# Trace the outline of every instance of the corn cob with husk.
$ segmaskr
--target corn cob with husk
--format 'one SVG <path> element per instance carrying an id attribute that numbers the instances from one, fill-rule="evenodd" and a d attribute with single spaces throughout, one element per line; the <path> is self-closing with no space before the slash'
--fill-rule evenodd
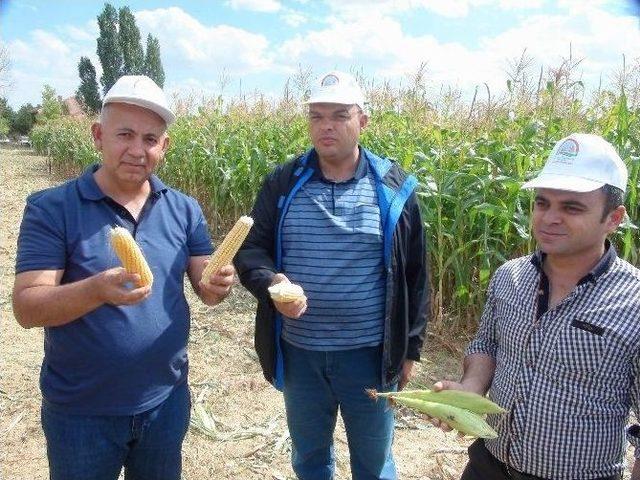
<path id="1" fill-rule="evenodd" d="M 477 414 L 494 414 L 506 412 L 506 410 L 486 397 L 472 392 L 457 390 L 447 390 L 435 391 L 426 389 L 424 390 L 403 390 L 399 392 L 394 392 L 376 393 L 376 397 L 390 398 L 397 399 L 397 397 L 410 398 L 437 403 L 445 404 L 468 410 Z"/>
<path id="2" fill-rule="evenodd" d="M 241 246 L 253 225 L 253 218 L 246 216 L 242 216 L 237 221 L 233 227 L 225 237 L 210 259 L 202 274 L 202 281 L 207 281 L 210 276 L 216 274 L 223 266 L 231 264 L 233 258 Z"/>
<path id="3" fill-rule="evenodd" d="M 397 404 L 404 405 L 426 414 L 443 422 L 463 434 L 481 438 L 497 438 L 497 433 L 486 422 L 480 414 L 485 413 L 505 413 L 504 409 L 485 397 L 469 392 L 454 390 L 448 390 L 437 392 L 429 390 L 415 390 L 380 393 L 374 390 L 366 390 L 370 397 L 375 399 L 379 397 L 391 399 Z"/>
<path id="4" fill-rule="evenodd" d="M 141 250 L 128 230 L 122 227 L 116 227 L 111 230 L 111 244 L 126 271 L 131 274 L 139 274 L 140 280 L 137 284 L 138 287 L 151 286 L 153 282 L 153 275 L 143 255 Z"/>
<path id="5" fill-rule="evenodd" d="M 267 288 L 268 289 L 270 296 L 274 301 L 285 303 L 292 302 L 304 298 L 304 292 L 301 286 L 286 282 L 281 282 Z"/>

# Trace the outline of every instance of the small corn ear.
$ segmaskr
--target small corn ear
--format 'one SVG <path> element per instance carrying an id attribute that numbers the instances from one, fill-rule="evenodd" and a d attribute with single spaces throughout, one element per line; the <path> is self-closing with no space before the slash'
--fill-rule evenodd
<path id="1" fill-rule="evenodd" d="M 133 274 L 138 274 L 140 277 L 137 287 L 147 286 L 151 286 L 153 282 L 153 275 L 143 255 L 141 250 L 127 229 L 122 227 L 116 227 L 111 230 L 111 244 L 113 248 L 127 272 Z"/>
<path id="2" fill-rule="evenodd" d="M 269 293 L 271 298 L 275 301 L 280 302 L 287 303 L 295 301 L 304 297 L 304 291 L 300 285 L 284 282 L 280 282 L 268 288 Z"/>
<path id="3" fill-rule="evenodd" d="M 399 397 L 410 398 L 445 404 L 468 410 L 477 414 L 490 414 L 505 413 L 506 410 L 486 397 L 480 395 L 472 392 L 456 390 L 448 390 L 434 391 L 428 390 L 405 390 L 398 392 L 377 393 L 377 396 L 397 399 Z"/>
<path id="4" fill-rule="evenodd" d="M 242 216 L 237 221 L 233 227 L 225 237 L 210 259 L 202 274 L 202 281 L 206 281 L 210 276 L 218 272 L 222 267 L 231 263 L 235 255 L 244 241 L 250 230 L 253 225 L 253 218 L 246 216 Z"/>

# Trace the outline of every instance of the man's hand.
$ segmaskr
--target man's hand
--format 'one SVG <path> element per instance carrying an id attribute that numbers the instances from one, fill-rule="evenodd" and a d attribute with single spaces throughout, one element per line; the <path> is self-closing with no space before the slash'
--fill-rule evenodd
<path id="1" fill-rule="evenodd" d="M 413 376 L 414 372 L 414 361 L 412 360 L 406 359 L 403 364 L 401 375 L 398 384 L 398 391 L 403 390 Z"/>
<path id="2" fill-rule="evenodd" d="M 234 282 L 235 274 L 235 270 L 233 265 L 225 265 L 218 272 L 212 275 L 207 279 L 201 279 L 198 285 L 200 290 L 201 298 L 209 305 L 215 305 L 219 303 L 230 294 Z"/>
<path id="3" fill-rule="evenodd" d="M 432 389 L 434 391 L 450 390 L 454 390 L 469 391 L 475 393 L 480 393 L 470 388 L 466 387 L 461 383 L 453 381 L 443 380 L 435 383 Z M 451 426 L 444 422 L 436 418 L 428 417 L 431 423 L 445 432 L 448 432 L 452 430 Z"/>
<path id="4" fill-rule="evenodd" d="M 101 272 L 95 276 L 96 290 L 101 297 L 102 302 L 117 306 L 122 305 L 132 305 L 140 302 L 146 299 L 151 293 L 151 286 L 135 287 L 140 280 L 140 275 L 127 273 L 125 269 L 121 267 L 117 267 Z M 130 288 L 133 284 L 134 288 Z"/>
<path id="5" fill-rule="evenodd" d="M 279 302 L 272 300 L 275 307 L 281 314 L 289 318 L 296 319 L 300 318 L 306 311 L 307 307 L 307 300 L 305 296 L 304 298 L 290 302 Z M 282 282 L 291 283 L 289 279 L 283 273 L 277 273 L 273 278 L 270 286 L 272 286 Z"/>

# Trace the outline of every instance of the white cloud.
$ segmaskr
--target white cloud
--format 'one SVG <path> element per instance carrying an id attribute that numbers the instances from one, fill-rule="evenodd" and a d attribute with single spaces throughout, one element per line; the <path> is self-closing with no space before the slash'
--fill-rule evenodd
<path id="1" fill-rule="evenodd" d="M 81 56 L 88 56 L 98 71 L 98 82 L 101 71 L 95 52 L 95 37 L 90 38 L 81 33 L 88 30 L 79 28 L 70 30 L 68 25 L 57 33 L 50 32 L 39 29 L 32 31 L 24 40 L 14 40 L 7 43 L 12 63 L 11 73 L 12 85 L 8 90 L 7 95 L 12 105 L 16 108 L 25 103 L 39 104 L 41 97 L 41 92 L 44 84 L 49 84 L 55 89 L 57 94 L 65 98 L 74 94 L 79 84 L 77 65 Z"/>
<path id="2" fill-rule="evenodd" d="M 539 8 L 544 4 L 544 0 L 413 0 L 379 0 L 375 2 L 368 0 L 324 0 L 334 14 L 343 18 L 356 17 L 372 13 L 391 16 L 417 9 L 425 10 L 444 17 L 455 18 L 467 17 L 473 8 L 480 7 L 494 6 L 504 10 L 525 9 L 529 10 Z M 581 1 L 579 0 L 564 0 L 568 1 Z"/>
<path id="3" fill-rule="evenodd" d="M 273 0 L 229 0 L 226 4 L 237 10 L 246 10 L 258 12 L 262 12 L 271 13 L 279 11 L 282 7 L 279 1 Z"/>
<path id="4" fill-rule="evenodd" d="M 376 79 L 398 79 L 415 72 L 422 63 L 427 63 L 427 77 L 432 84 L 459 87 L 468 90 L 487 82 L 493 90 L 504 89 L 507 76 L 505 72 L 509 60 L 520 57 L 525 48 L 536 64 L 548 67 L 558 66 L 563 57 L 567 57 L 571 46 L 574 59 L 585 58 L 579 67 L 585 81 L 595 87 L 603 71 L 607 73 L 619 68 L 622 53 L 626 50 L 628 59 L 637 55 L 634 47 L 640 43 L 640 34 L 635 17 L 614 15 L 592 5 L 588 8 L 582 8 L 579 13 L 568 11 L 553 15 L 529 14 L 511 28 L 495 35 L 479 39 L 475 46 L 467 46 L 457 42 L 443 42 L 431 35 L 410 35 L 403 31 L 400 21 L 389 15 L 382 15 L 379 10 L 362 12 L 358 18 L 350 19 L 343 15 L 328 18 L 326 27 L 298 35 L 282 43 L 278 49 L 278 60 L 293 69 L 298 63 L 312 65 L 316 72 L 334 68 L 348 69 L 354 66 L 361 66 Z M 515 1 L 502 0 L 505 5 L 518 6 Z M 348 5 L 363 4 L 364 0 L 353 0 Z M 385 1 L 375 5 L 384 9 Z"/>
<path id="5" fill-rule="evenodd" d="M 74 25 L 66 25 L 57 29 L 60 34 L 64 35 L 70 39 L 77 42 L 93 42 L 94 45 L 99 34 L 99 28 L 96 20 L 95 19 L 88 22 L 82 27 L 78 27 Z"/>
<path id="6" fill-rule="evenodd" d="M 308 21 L 307 17 L 303 14 L 299 12 L 293 11 L 288 11 L 281 17 L 286 24 L 290 26 L 295 28 L 299 27 L 304 24 Z"/>
<path id="7" fill-rule="evenodd" d="M 204 78 L 225 68 L 235 75 L 243 75 L 263 71 L 271 66 L 268 41 L 265 36 L 227 25 L 205 26 L 198 20 L 181 9 L 176 7 L 164 9 L 148 10 L 135 12 L 136 19 L 141 31 L 150 33 L 159 38 L 164 69 L 168 76 L 177 75 L 178 72 L 195 68 L 199 69 L 199 76 Z"/>

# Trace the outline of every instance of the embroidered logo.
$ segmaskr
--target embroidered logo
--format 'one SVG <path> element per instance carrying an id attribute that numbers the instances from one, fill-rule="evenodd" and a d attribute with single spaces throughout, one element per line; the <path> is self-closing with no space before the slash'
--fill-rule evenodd
<path id="1" fill-rule="evenodd" d="M 321 86 L 329 86 L 336 85 L 340 82 L 339 81 L 338 77 L 332 74 L 328 74 L 323 78 L 321 82 Z"/>
<path id="2" fill-rule="evenodd" d="M 569 138 L 564 141 L 558 148 L 554 156 L 554 163 L 559 163 L 571 165 L 574 159 L 577 155 L 579 151 L 579 144 L 573 139 Z"/>

